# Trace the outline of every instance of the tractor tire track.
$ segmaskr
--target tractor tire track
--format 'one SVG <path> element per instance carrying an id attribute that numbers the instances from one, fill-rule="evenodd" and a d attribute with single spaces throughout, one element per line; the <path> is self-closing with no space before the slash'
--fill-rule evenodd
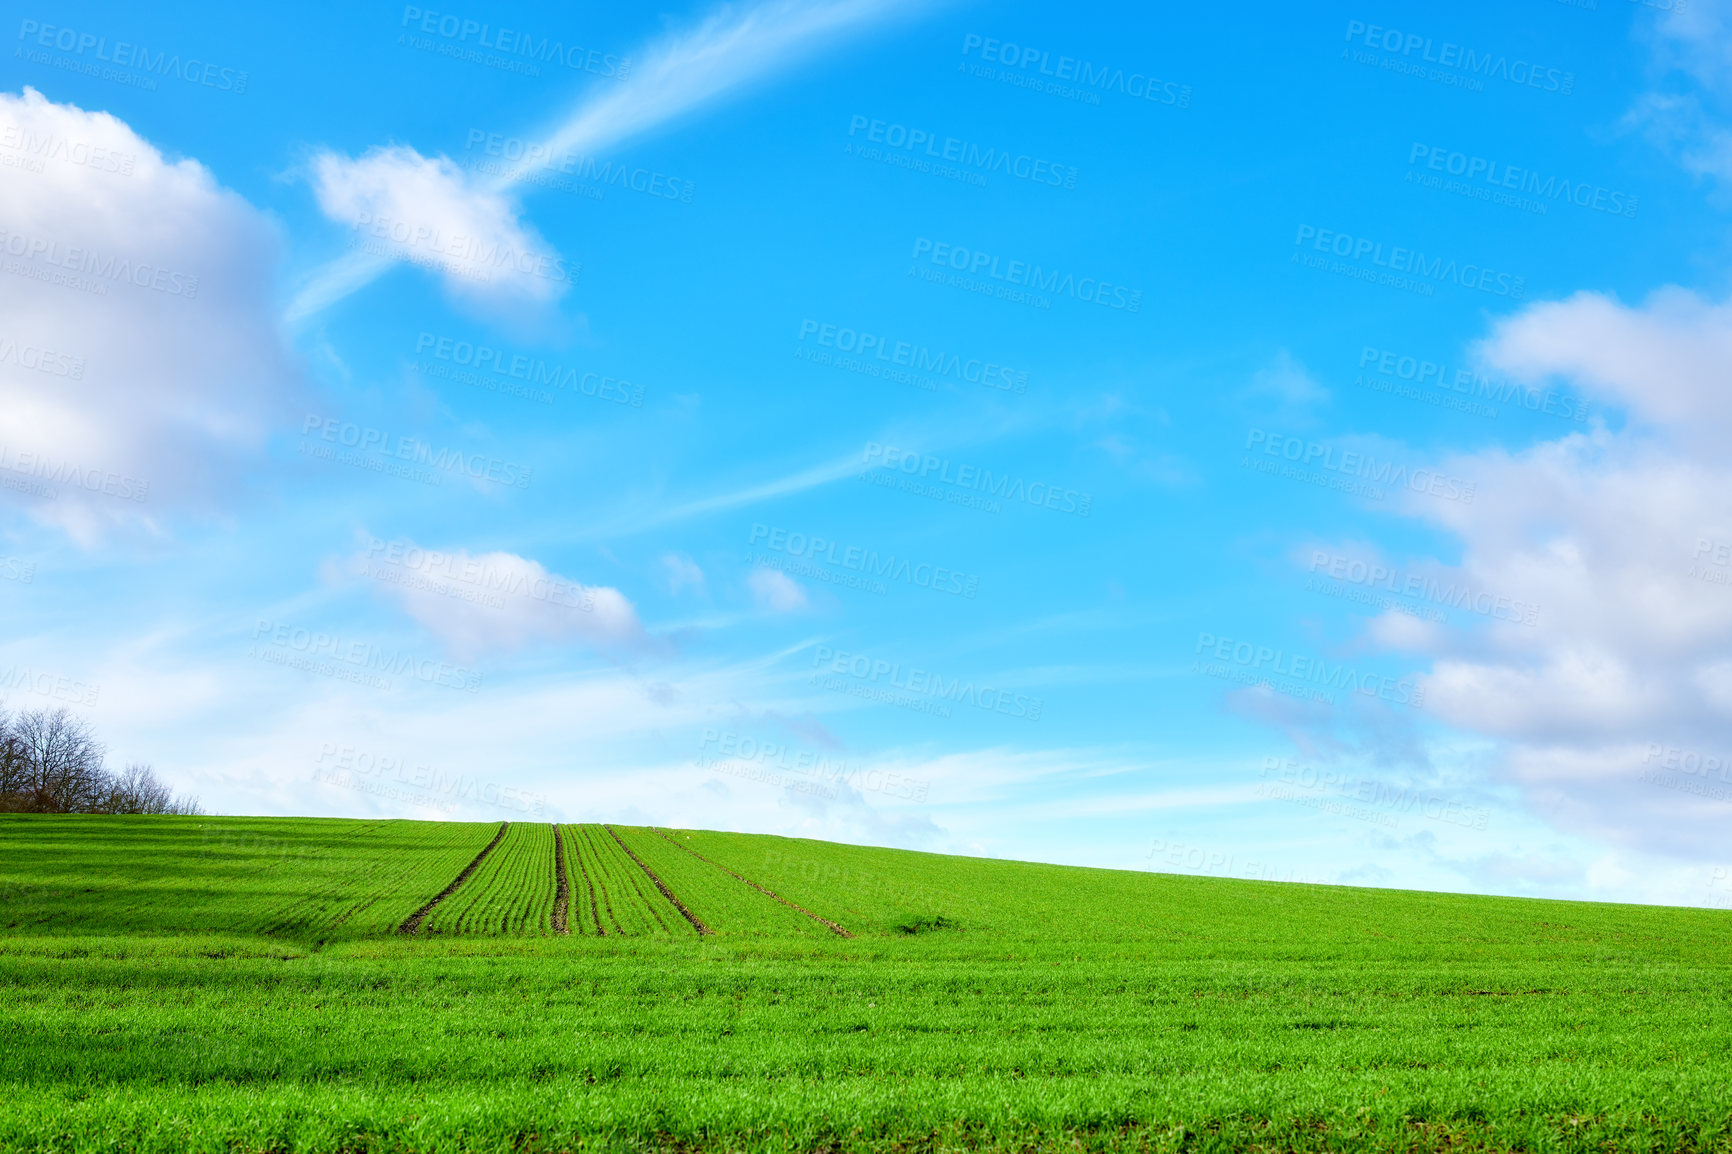
<path id="1" fill-rule="evenodd" d="M 447 887 L 402 923 L 398 932 L 407 936 L 417 933 L 422 923 L 440 903 L 452 894 L 480 865 L 485 858 L 503 839 L 511 822 L 505 821 L 492 839 Z"/>
<path id="2" fill-rule="evenodd" d="M 634 908 L 646 914 L 654 924 L 651 934 L 657 929 L 671 933 L 673 929 L 664 915 L 664 907 L 651 896 L 654 890 L 644 888 L 648 884 L 643 877 L 628 877 L 631 894 L 635 899 Z"/>
<path id="3" fill-rule="evenodd" d="M 635 900 L 648 917 L 654 920 L 653 911 L 640 887 L 640 882 L 624 870 L 623 864 L 605 854 L 599 835 L 591 831 L 592 849 L 603 879 L 602 904 L 618 936 L 630 936 L 612 902 L 614 895 L 622 899 L 621 908 L 630 911 Z"/>
<path id="4" fill-rule="evenodd" d="M 560 935 L 568 935 L 569 884 L 566 871 L 563 844 L 559 824 L 553 824 L 555 850 L 556 894 L 551 920 L 553 932 Z"/>
<path id="5" fill-rule="evenodd" d="M 692 913 L 671 891 L 640 857 L 628 847 L 611 826 L 603 826 L 631 859 L 636 862 L 661 893 L 685 918 L 694 928 L 700 936 L 713 935 L 713 931 Z"/>
<path id="6" fill-rule="evenodd" d="M 854 938 L 853 934 L 834 922 L 820 916 L 777 894 L 727 867 L 715 862 L 673 838 L 663 830 L 656 828 L 655 832 L 674 845 L 764 894 L 781 903 L 828 927 L 834 932 L 844 938 Z"/>

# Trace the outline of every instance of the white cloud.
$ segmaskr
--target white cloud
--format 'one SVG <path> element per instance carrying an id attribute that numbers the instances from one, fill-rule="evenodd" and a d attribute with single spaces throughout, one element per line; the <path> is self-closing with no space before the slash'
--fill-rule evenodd
<path id="1" fill-rule="evenodd" d="M 1662 64 L 1685 72 L 1705 87 L 1723 93 L 1732 91 L 1732 5 L 1725 0 L 1691 0 L 1689 4 L 1677 3 L 1659 19 L 1653 34 L 1653 47 Z"/>
<path id="2" fill-rule="evenodd" d="M 470 302 L 496 305 L 540 302 L 558 297 L 575 278 L 577 267 L 552 249 L 519 219 L 517 207 L 501 191 L 472 180 L 447 157 L 427 158 L 407 146 L 376 148 L 357 160 L 330 152 L 320 153 L 312 162 L 316 198 L 325 215 L 350 229 L 350 243 L 361 256 L 397 260 L 437 270 L 449 292 Z M 358 277 L 355 260 L 336 264 L 325 276 L 345 286 Z"/>
<path id="3" fill-rule="evenodd" d="M 742 8 L 720 7 L 691 32 L 670 36 L 643 53 L 629 80 L 579 108 L 550 136 L 550 152 L 582 152 L 612 144 L 677 117 L 759 79 L 847 29 L 879 19 L 902 6 L 897 0 L 834 0 L 814 3 L 807 0 L 783 0 Z"/>
<path id="4" fill-rule="evenodd" d="M 1287 350 L 1283 349 L 1268 364 L 1253 374 L 1250 384 L 1243 392 L 1242 398 L 1253 412 L 1266 417 L 1277 417 L 1290 420 L 1304 420 L 1314 415 L 1314 409 L 1330 400 L 1330 393 L 1315 381 L 1302 364 L 1295 360 Z"/>
<path id="5" fill-rule="evenodd" d="M 1534 626 L 1492 620 L 1468 629 L 1428 628 L 1422 637 L 1399 637 L 1380 623 L 1369 636 L 1392 648 L 1424 648 L 1434 660 L 1426 681 L 1428 709 L 1448 723 L 1504 742 L 1503 769 L 1551 819 L 1600 839 L 1660 851 L 1695 853 L 1723 834 L 1724 807 L 1708 796 L 1654 780 L 1642 754 L 1653 744 L 1704 751 L 1732 750 L 1732 510 L 1732 461 L 1722 449 L 1732 420 L 1732 307 L 1669 288 L 1634 308 L 1592 293 L 1535 305 L 1496 326 L 1479 351 L 1492 367 L 1531 382 L 1555 377 L 1623 413 L 1629 423 L 1618 432 L 1601 425 L 1517 452 L 1489 449 L 1446 462 L 1446 471 L 1476 478 L 1480 488 L 1473 503 L 1408 500 L 1407 511 L 1449 530 L 1460 541 L 1460 564 L 1436 569 L 1466 585 L 1533 601 L 1539 608 Z M 1732 780 L 1713 785 L 1732 797 Z"/>
<path id="6" fill-rule="evenodd" d="M 1592 397 L 1627 408 L 1632 416 L 1686 438 L 1723 438 L 1732 427 L 1732 300 L 1713 304 L 1684 289 L 1666 288 L 1652 294 L 1640 308 L 1629 308 L 1604 295 L 1583 292 L 1563 301 L 1541 303 L 1498 324 L 1479 353 L 1497 367 L 1528 379 L 1554 374 L 1567 376 Z"/>
<path id="7" fill-rule="evenodd" d="M 1624 118 L 1625 125 L 1642 130 L 1652 143 L 1665 150 L 1674 153 L 1682 168 L 1694 175 L 1725 180 L 1732 177 L 1732 135 L 1704 105 L 1704 101 L 1696 94 L 1648 93 L 1639 99 Z"/>
<path id="8" fill-rule="evenodd" d="M 732 490 L 661 506 L 642 505 L 611 516 L 580 531 L 567 531 L 567 541 L 592 541 L 613 540 L 625 535 L 645 532 L 692 518 L 760 503 L 798 494 L 858 475 L 862 468 L 860 454 L 856 451 L 790 475 Z"/>
<path id="9" fill-rule="evenodd" d="M 54 103 L 28 87 L 20 95 L 0 94 L 0 120 L 14 129 L 37 164 L 0 168 L 5 255 L 32 273 L 0 273 L 0 447 L 7 478 L 40 489 L 0 488 L 0 498 L 88 543 L 120 527 L 158 528 L 172 511 L 211 509 L 237 488 L 240 471 L 261 450 L 269 428 L 291 417 L 298 384 L 276 324 L 270 277 L 279 252 L 276 237 L 264 217 L 191 158 L 172 162 L 115 116 Z"/>
<path id="10" fill-rule="evenodd" d="M 1649 41 L 1652 59 L 1661 73 L 1654 88 L 1640 95 L 1624 118 L 1627 125 L 1644 131 L 1652 142 L 1675 155 L 1685 171 L 1725 181 L 1732 177 L 1732 133 L 1727 130 L 1728 113 L 1732 111 L 1732 5 L 1723 0 L 1693 0 L 1676 4 L 1642 32 Z"/>
<path id="11" fill-rule="evenodd" d="M 1722 845 L 1732 791 L 1732 506 L 1732 461 L 1723 448 L 1732 429 L 1732 300 L 1717 302 L 1679 287 L 1665 287 L 1634 307 L 1589 291 L 1533 306 L 1498 323 L 1477 351 L 1489 365 L 1532 383 L 1559 378 L 1628 420 L 1616 432 L 1606 424 L 1516 453 L 1489 449 L 1452 463 L 1481 480 L 1480 497 L 1470 505 L 1409 504 L 1409 511 L 1449 529 L 1461 542 L 1460 572 L 1485 587 L 1521 590 L 1540 604 L 1536 628 L 1499 624 L 1471 633 L 1434 630 L 1430 707 L 1451 724 L 1502 740 L 1504 772 L 1548 819 L 1601 841 L 1698 859 Z M 1683 5 L 1645 25 L 1659 76 L 1626 117 L 1695 174 L 1732 178 L 1732 5 L 1721 1 Z M 1613 855 L 1588 870 L 1587 884 L 1617 889 L 1628 881 L 1628 869 Z M 1715 771 L 1677 772 L 1653 751 L 1677 751 L 1680 764 L 1717 759 Z"/>
<path id="12" fill-rule="evenodd" d="M 587 100 L 544 137 L 550 154 L 580 153 L 615 144 L 692 111 L 797 60 L 840 33 L 881 18 L 905 4 L 905 0 L 782 0 L 743 8 L 721 7 L 690 32 L 671 35 L 635 55 L 641 60 L 628 79 Z M 408 148 L 377 149 L 357 162 L 327 153 L 317 160 L 321 208 L 349 224 L 366 205 L 452 236 L 461 234 L 504 243 L 516 232 L 527 236 L 504 194 L 534 171 L 528 167 L 507 171 L 487 182 L 470 181 L 446 158 L 431 160 Z M 441 269 L 451 290 L 473 301 L 494 303 L 507 298 L 545 299 L 553 293 L 519 278 L 510 292 L 489 292 L 470 277 L 476 266 L 427 253 L 426 242 L 413 242 L 386 258 L 350 255 L 314 275 L 289 310 L 295 320 L 326 307 L 371 281 L 389 266 L 388 259 L 406 259 Z"/>
<path id="13" fill-rule="evenodd" d="M 533 644 L 558 644 L 576 641 L 605 646 L 630 646 L 644 643 L 645 633 L 632 603 L 615 588 L 589 585 L 550 572 L 540 563 L 506 552 L 470 553 L 465 550 L 425 550 L 411 543 L 394 543 L 388 547 L 368 549 L 352 558 L 356 573 L 377 583 L 378 589 L 457 654 L 468 658 L 483 654 L 517 650 Z"/>
<path id="14" fill-rule="evenodd" d="M 808 607 L 808 599 L 804 587 L 778 570 L 759 568 L 754 570 L 748 579 L 748 583 L 761 607 L 780 613 L 787 613 L 801 611 Z"/>
<path id="15" fill-rule="evenodd" d="M 670 593 L 677 595 L 684 589 L 691 588 L 701 593 L 705 590 L 705 574 L 695 561 L 684 555 L 670 552 L 664 555 L 661 560 L 666 573 L 666 580 Z"/>

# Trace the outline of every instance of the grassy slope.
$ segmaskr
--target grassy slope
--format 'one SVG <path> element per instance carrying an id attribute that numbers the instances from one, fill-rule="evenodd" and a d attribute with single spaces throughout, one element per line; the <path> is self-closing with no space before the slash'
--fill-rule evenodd
<path id="1" fill-rule="evenodd" d="M 429 934 L 464 933 L 549 934 L 556 889 L 554 842 L 551 824 L 513 822 L 498 845 L 463 885 L 436 908 L 421 931 Z"/>
<path id="2" fill-rule="evenodd" d="M 24 897 L 0 905 L 0 930 L 32 929 L 53 932 L 125 932 L 272 931 L 295 938 L 362 937 L 388 933 L 439 891 L 493 838 L 499 823 L 443 823 L 283 818 L 188 818 L 0 815 L 0 888 L 10 885 Z"/>
<path id="3" fill-rule="evenodd" d="M 646 875 L 602 825 L 584 824 L 569 827 L 598 888 L 599 909 L 606 935 L 666 937 L 672 935 L 685 936 L 691 929 L 677 911 L 662 898 Z"/>
<path id="4" fill-rule="evenodd" d="M 861 936 L 354 940 L 317 948 L 295 937 L 152 935 L 137 910 L 124 925 L 80 914 L 124 908 L 121 898 L 58 904 L 72 851 L 38 858 L 33 823 L 0 820 L 0 927 L 20 908 L 50 911 L 0 935 L 0 1146 L 81 1148 L 559 1148 L 579 1141 L 779 1148 L 1037 1144 L 1070 1130 L 1088 1146 L 1339 1148 L 1478 1144 L 1566 1149 L 1732 1149 L 1732 918 L 1724 913 L 1323 888 L 1037 866 L 737 835 L 692 834 L 692 846 Z M 246 875 L 238 861 L 181 857 L 180 893 L 216 893 Z M 109 858 L 126 835 L 101 826 L 99 844 Z M 143 840 L 175 837 L 149 822 L 133 825 Z"/>
<path id="5" fill-rule="evenodd" d="M 717 934 L 780 938 L 799 938 L 831 935 L 831 930 L 672 844 L 667 837 L 647 829 L 616 827 L 626 843 L 699 920 Z"/>
<path id="6" fill-rule="evenodd" d="M 1199 943 L 1214 951 L 1278 957 L 1288 944 L 1310 956 L 1429 956 L 1433 949 L 1448 949 L 1456 956 L 1495 957 L 1509 949 L 1526 958 L 1537 948 L 1571 961 L 1629 947 L 1640 951 L 1645 963 L 1706 957 L 1732 943 L 1732 917 L 1726 911 L 1486 897 L 1145 873 L 952 856 L 776 837 L 699 831 L 668 831 L 693 848 L 793 901 L 857 931 L 883 934 L 926 933 L 938 917 L 957 928 L 932 935 L 947 941 L 1005 940 L 1064 952 L 1071 943 Z"/>

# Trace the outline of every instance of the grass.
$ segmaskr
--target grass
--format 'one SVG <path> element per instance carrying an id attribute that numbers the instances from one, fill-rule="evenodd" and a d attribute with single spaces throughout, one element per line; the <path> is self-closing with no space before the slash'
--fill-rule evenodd
<path id="1" fill-rule="evenodd" d="M 423 930 L 429 934 L 450 933 L 550 934 L 556 887 L 553 827 L 547 824 L 512 822 L 500 843 L 491 851 L 473 875 L 436 909 Z"/>
<path id="2" fill-rule="evenodd" d="M 676 845 L 670 838 L 649 830 L 620 829 L 621 838 L 703 922 L 716 933 L 781 938 L 821 937 L 830 935 L 828 928 Z"/>
<path id="3" fill-rule="evenodd" d="M 620 936 L 655 936 L 688 932 L 689 928 L 677 912 L 662 899 L 652 883 L 606 828 L 594 824 L 562 827 L 572 832 L 578 866 L 596 886 L 597 905 L 592 909 L 592 916 L 598 912 L 601 935 Z"/>
<path id="4" fill-rule="evenodd" d="M 540 864 L 534 825 L 487 858 L 537 896 L 513 903 L 493 886 L 477 933 L 398 936 L 381 915 L 372 931 L 316 929 L 312 919 L 262 933 L 285 893 L 304 889 L 299 832 L 235 819 L 2 819 L 0 831 L 0 1148 L 84 1150 L 558 1150 L 1341 1149 L 1732 1150 L 1732 919 L 1727 913 L 1301 886 L 1027 865 L 741 835 L 667 831 L 710 859 L 702 862 L 652 830 L 613 828 L 715 934 L 698 936 L 602 828 L 563 826 L 573 933 L 548 937 L 537 914 L 512 924 L 506 914 L 552 903 L 552 830 Z M 427 862 L 444 826 L 308 823 L 304 838 L 360 861 L 376 836 Z M 579 933 L 589 902 L 574 843 L 620 907 L 645 910 L 638 935 Z M 448 876 L 420 873 L 392 911 L 412 911 L 449 883 L 498 829 L 482 824 L 444 850 Z M 724 872 L 722 865 L 856 934 L 847 940 Z M 146 864 L 108 878 L 114 858 L 175 863 L 183 876 L 152 881 Z M 378 886 L 348 880 L 322 909 L 346 909 Z M 98 883 L 71 887 L 81 859 Z M 158 898 L 201 894 L 196 910 Z M 431 918 L 484 876 L 479 868 Z"/>
<path id="5" fill-rule="evenodd" d="M 53 900 L 0 906 L 0 930 L 143 932 L 256 932 L 313 940 L 367 937 L 389 932 L 443 888 L 495 834 L 498 823 L 442 823 L 327 819 L 231 818 L 70 815 L 50 816 L 0 815 L 0 881 L 53 892 Z"/>

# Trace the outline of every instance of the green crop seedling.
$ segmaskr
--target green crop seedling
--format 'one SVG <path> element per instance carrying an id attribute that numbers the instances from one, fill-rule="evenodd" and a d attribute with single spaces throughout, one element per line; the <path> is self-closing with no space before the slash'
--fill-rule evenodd
<path id="1" fill-rule="evenodd" d="M 1035 1150 L 1732 1149 L 1732 915 L 1711 911 L 1378 891 L 1048 866 L 736 834 L 613 826 L 294 819 L 0 816 L 1 1148 L 13 1150 Z"/>

